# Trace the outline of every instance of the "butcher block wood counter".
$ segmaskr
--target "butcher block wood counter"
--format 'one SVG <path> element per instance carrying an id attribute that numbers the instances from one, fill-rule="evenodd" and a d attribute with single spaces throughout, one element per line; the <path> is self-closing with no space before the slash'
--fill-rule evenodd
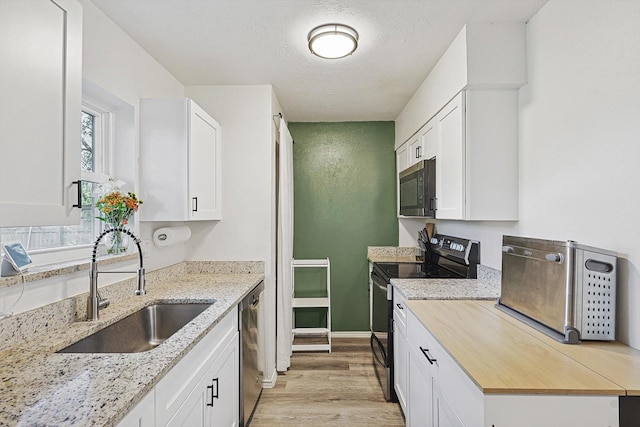
<path id="1" fill-rule="evenodd" d="M 622 396 L 627 395 L 640 395 L 640 352 L 617 342 L 584 342 L 578 345 L 561 344 L 521 322 L 496 309 L 491 301 L 421 301 L 413 300 L 406 303 L 409 308 L 484 394 L 576 395 Z"/>
<path id="2" fill-rule="evenodd" d="M 545 335 L 533 330 L 527 325 L 499 310 L 495 309 L 494 303 L 487 301 L 477 301 L 478 304 L 492 313 L 528 332 L 532 332 L 534 336 L 550 346 L 568 356 L 577 362 L 593 370 L 623 388 L 628 396 L 640 396 L 640 351 L 617 341 L 610 342 L 590 341 L 585 341 L 578 345 L 569 345 L 560 343 Z"/>

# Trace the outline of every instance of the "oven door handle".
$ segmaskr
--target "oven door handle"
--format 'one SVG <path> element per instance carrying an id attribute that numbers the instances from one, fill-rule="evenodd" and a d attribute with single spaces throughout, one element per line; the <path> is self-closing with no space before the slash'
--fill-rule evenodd
<path id="1" fill-rule="evenodd" d="M 373 283 L 376 286 L 382 290 L 386 293 L 388 284 L 387 283 L 379 274 L 374 271 L 372 271 L 371 275 Z"/>
<path id="2" fill-rule="evenodd" d="M 385 359 L 386 359 L 386 355 L 383 346 L 378 339 L 374 334 L 372 334 L 370 339 L 370 343 L 373 355 L 380 366 L 386 367 L 387 365 L 386 361 L 381 360 L 379 356 L 379 352 L 375 349 L 376 344 L 379 348 L 380 352 Z"/>
<path id="3" fill-rule="evenodd" d="M 374 270 L 372 270 L 371 275 L 373 281 L 379 283 L 386 283 L 386 282 L 379 273 L 378 273 Z"/>

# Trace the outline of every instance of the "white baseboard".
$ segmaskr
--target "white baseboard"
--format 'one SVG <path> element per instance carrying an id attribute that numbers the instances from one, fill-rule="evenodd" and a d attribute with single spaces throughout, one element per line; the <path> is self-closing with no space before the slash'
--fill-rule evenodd
<path id="1" fill-rule="evenodd" d="M 263 379 L 262 388 L 273 388 L 276 384 L 278 374 L 276 370 L 274 369 L 271 374 L 272 375 L 268 378 L 265 374 L 265 376 Z"/>
<path id="2" fill-rule="evenodd" d="M 331 333 L 331 337 L 334 338 L 368 338 L 372 335 L 370 331 L 332 331 Z"/>

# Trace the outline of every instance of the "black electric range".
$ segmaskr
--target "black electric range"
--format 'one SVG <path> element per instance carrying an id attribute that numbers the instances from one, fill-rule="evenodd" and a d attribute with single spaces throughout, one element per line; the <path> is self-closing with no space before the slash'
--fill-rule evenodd
<path id="1" fill-rule="evenodd" d="M 375 371 L 385 395 L 387 401 L 398 401 L 394 389 L 393 366 L 393 294 L 390 283 L 391 279 L 470 279 L 477 278 L 477 266 L 480 262 L 479 247 L 479 242 L 461 238 L 435 234 L 427 244 L 423 263 L 374 263 L 371 273 L 371 347 L 373 355 Z"/>

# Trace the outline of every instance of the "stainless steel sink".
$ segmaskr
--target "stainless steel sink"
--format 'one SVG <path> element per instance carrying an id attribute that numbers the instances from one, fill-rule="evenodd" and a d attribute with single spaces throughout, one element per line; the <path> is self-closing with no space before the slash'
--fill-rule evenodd
<path id="1" fill-rule="evenodd" d="M 59 351 L 59 353 L 130 353 L 143 352 L 155 348 L 212 305 L 214 303 L 164 303 L 148 306 L 89 336 Z"/>

